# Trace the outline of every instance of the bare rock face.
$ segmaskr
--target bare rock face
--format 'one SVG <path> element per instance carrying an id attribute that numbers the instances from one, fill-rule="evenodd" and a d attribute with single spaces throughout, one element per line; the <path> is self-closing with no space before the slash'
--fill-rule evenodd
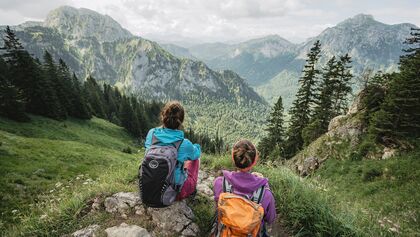
<path id="1" fill-rule="evenodd" d="M 124 223 L 118 226 L 109 227 L 105 231 L 109 237 L 126 237 L 171 236 L 178 236 L 191 237 L 198 236 L 200 232 L 198 225 L 194 221 L 195 217 L 193 211 L 187 204 L 185 200 L 176 202 L 171 206 L 163 208 L 152 208 L 142 205 L 141 199 L 138 193 L 134 192 L 119 192 L 105 198 L 103 204 L 100 197 L 95 198 L 91 207 L 92 211 L 100 211 L 105 209 L 106 212 L 112 213 L 118 215 L 121 219 L 140 218 L 147 223 L 152 225 L 152 229 L 147 230 L 141 227 L 134 225 L 128 225 Z M 200 171 L 198 179 L 197 194 L 213 199 L 213 194 L 212 185 L 215 178 L 204 171 Z M 72 236 L 81 237 L 95 237 L 94 233 L 100 228 L 99 225 L 94 225 L 75 232 Z"/>
<path id="2" fill-rule="evenodd" d="M 309 157 L 305 159 L 302 166 L 298 167 L 300 168 L 299 172 L 301 176 L 306 176 L 308 175 L 319 167 L 320 163 L 318 159 L 319 158 L 313 157 Z"/>
<path id="3" fill-rule="evenodd" d="M 96 237 L 95 233 L 99 230 L 100 226 L 96 224 L 95 225 L 91 225 L 87 227 L 77 231 L 72 234 L 73 237 Z"/>
<path id="4" fill-rule="evenodd" d="M 197 236 L 199 230 L 197 225 L 192 221 L 195 217 L 191 209 L 187 206 L 185 201 L 179 201 L 168 207 L 164 208 L 148 208 L 148 214 L 152 216 L 152 221 L 157 224 L 159 231 L 159 235 L 164 236 L 171 236 L 175 233 L 180 233 L 185 236 Z"/>
<path id="5" fill-rule="evenodd" d="M 352 145 L 356 145 L 359 141 L 359 138 L 365 130 L 365 126 L 361 120 L 351 115 L 339 115 L 331 120 L 329 124 L 328 129 L 327 135 L 331 137 L 334 137 L 345 140 L 350 140 Z"/>
<path id="6" fill-rule="evenodd" d="M 125 214 L 129 212 L 133 208 L 137 205 L 141 204 L 141 202 L 138 194 L 137 193 L 129 192 L 122 192 L 114 194 L 110 197 L 106 198 L 104 203 L 106 211 L 112 213 L 116 213 Z"/>
<path id="7" fill-rule="evenodd" d="M 392 148 L 385 147 L 383 151 L 383 154 L 381 158 L 382 160 L 391 158 L 396 155 L 397 150 Z"/>
<path id="8" fill-rule="evenodd" d="M 120 226 L 116 226 L 108 228 L 104 231 L 106 232 L 108 237 L 149 237 L 151 236 L 147 230 L 143 228 L 136 225 L 128 225 L 125 223 L 121 223 Z"/>

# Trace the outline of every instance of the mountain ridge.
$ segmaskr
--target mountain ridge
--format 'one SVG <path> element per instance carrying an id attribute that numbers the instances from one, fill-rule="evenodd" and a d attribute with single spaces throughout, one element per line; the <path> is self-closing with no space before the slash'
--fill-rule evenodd
<path id="1" fill-rule="evenodd" d="M 81 79 L 91 75 L 100 82 L 115 85 L 127 94 L 133 94 L 145 100 L 157 100 L 162 101 L 179 100 L 185 104 L 189 114 L 188 123 L 196 132 L 221 136 L 228 141 L 233 141 L 241 133 L 258 140 L 260 134 L 261 126 L 264 122 L 265 115 L 268 111 L 268 103 L 254 91 L 245 80 L 232 71 L 211 70 L 204 62 L 184 58 L 180 59 L 169 53 L 157 43 L 138 36 L 131 36 L 118 24 L 111 23 L 111 28 L 106 27 L 110 17 L 89 11 L 80 10 L 70 7 L 63 7 L 55 10 L 49 15 L 48 27 L 38 23 L 26 23 L 13 28 L 27 50 L 37 58 L 42 58 L 45 50 L 49 51 L 56 60 L 62 58 Z M 242 116 L 246 114 L 250 115 L 239 124 L 230 116 Z M 206 107 L 212 110 L 202 110 Z"/>

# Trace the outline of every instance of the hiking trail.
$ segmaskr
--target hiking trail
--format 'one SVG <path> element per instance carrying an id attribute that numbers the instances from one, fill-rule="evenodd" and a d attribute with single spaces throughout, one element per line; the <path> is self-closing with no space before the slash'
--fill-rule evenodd
<path id="1" fill-rule="evenodd" d="M 96 223 L 80 229 L 64 237 L 96 237 L 100 236 L 117 237 L 143 237 L 174 236 L 189 237 L 202 236 L 204 232 L 200 232 L 198 224 L 194 222 L 196 218 L 190 206 L 191 198 L 176 202 L 171 206 L 164 208 L 152 208 L 143 206 L 137 192 L 119 192 L 110 196 L 104 197 L 98 196 L 88 202 L 88 207 L 85 211 L 86 215 L 96 212 L 105 212 L 114 215 L 113 219 L 105 223 Z M 197 195 L 208 199 L 213 202 L 213 195 L 212 186 L 215 178 L 210 172 L 201 170 L 199 172 L 197 187 Z M 275 223 L 268 227 L 270 236 L 283 237 L 291 236 L 287 232 L 283 226 L 281 217 L 278 217 Z M 214 208 L 214 206 L 209 206 L 209 208 Z"/>

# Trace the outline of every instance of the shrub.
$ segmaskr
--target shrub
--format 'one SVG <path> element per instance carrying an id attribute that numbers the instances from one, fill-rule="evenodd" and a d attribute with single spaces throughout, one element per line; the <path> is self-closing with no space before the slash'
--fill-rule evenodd
<path id="1" fill-rule="evenodd" d="M 129 147 L 125 147 L 127 148 L 122 149 L 122 152 L 129 154 L 132 154 L 133 152 L 131 148 L 132 147 L 127 146 Z"/>
<path id="2" fill-rule="evenodd" d="M 363 174 L 363 181 L 372 181 L 377 177 L 378 177 L 382 175 L 382 171 L 375 168 L 371 168 L 364 173 Z"/>

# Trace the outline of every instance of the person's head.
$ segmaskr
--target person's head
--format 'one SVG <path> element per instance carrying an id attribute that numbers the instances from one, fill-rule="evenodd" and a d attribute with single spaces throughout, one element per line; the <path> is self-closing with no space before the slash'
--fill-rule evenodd
<path id="1" fill-rule="evenodd" d="M 160 113 L 160 117 L 161 123 L 165 128 L 174 129 L 180 129 L 181 126 L 184 120 L 184 109 L 180 102 L 176 101 L 168 101 L 162 109 Z"/>
<path id="2" fill-rule="evenodd" d="M 256 163 L 258 159 L 258 152 L 254 144 L 248 140 L 244 139 L 242 139 L 235 143 L 232 148 L 232 158 L 235 165 L 239 170 L 244 171 L 249 171 Z"/>

